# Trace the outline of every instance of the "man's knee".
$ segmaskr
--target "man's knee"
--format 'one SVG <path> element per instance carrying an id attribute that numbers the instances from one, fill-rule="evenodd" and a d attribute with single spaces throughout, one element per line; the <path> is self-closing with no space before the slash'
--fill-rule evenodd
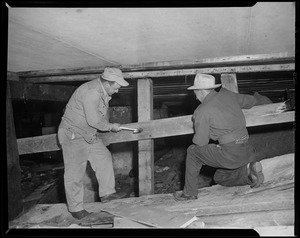
<path id="1" fill-rule="evenodd" d="M 189 146 L 187 150 L 187 154 L 189 155 L 194 154 L 194 150 L 196 146 L 193 144 Z"/>

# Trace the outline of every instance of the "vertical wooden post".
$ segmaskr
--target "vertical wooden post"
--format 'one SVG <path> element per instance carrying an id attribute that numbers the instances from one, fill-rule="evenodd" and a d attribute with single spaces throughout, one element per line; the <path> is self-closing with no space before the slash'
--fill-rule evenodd
<path id="1" fill-rule="evenodd" d="M 15 131 L 13 114 L 13 110 L 11 100 L 9 84 L 7 84 L 6 99 L 6 135 L 7 157 L 7 188 L 8 208 L 7 206 L 8 212 L 8 220 L 12 220 L 22 212 L 23 208 L 23 201 L 21 189 L 21 170 L 19 162 L 19 158 L 18 149 Z"/>
<path id="2" fill-rule="evenodd" d="M 238 87 L 237 83 L 236 74 L 221 74 L 221 79 L 222 87 L 223 87 L 231 91 L 238 93 Z"/>
<path id="3" fill-rule="evenodd" d="M 153 138 L 148 140 L 143 140 L 138 142 L 138 150 L 139 172 L 139 196 L 146 195 L 154 193 L 154 147 Z M 151 79 L 138 79 L 138 121 L 147 121 L 153 119 L 153 85 Z"/>

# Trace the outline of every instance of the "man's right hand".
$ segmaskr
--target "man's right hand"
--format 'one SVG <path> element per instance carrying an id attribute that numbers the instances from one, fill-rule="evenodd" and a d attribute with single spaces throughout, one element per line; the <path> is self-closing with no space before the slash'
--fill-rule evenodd
<path id="1" fill-rule="evenodd" d="M 114 123 L 113 122 L 111 131 L 114 132 L 118 132 L 122 130 L 120 127 L 120 124 L 118 123 Z"/>

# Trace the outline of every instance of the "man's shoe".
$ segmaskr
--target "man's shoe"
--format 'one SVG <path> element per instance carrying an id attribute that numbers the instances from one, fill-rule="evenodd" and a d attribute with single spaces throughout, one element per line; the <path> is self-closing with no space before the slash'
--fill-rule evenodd
<path id="1" fill-rule="evenodd" d="M 100 198 L 102 203 L 104 203 L 108 202 L 112 200 L 124 198 L 126 197 L 127 193 L 123 192 L 119 193 L 115 193 L 107 195 L 104 196 Z"/>
<path id="2" fill-rule="evenodd" d="M 81 219 L 93 213 L 90 213 L 85 210 L 80 210 L 82 211 L 74 212 L 70 212 L 73 217 L 80 220 Z"/>
<path id="3" fill-rule="evenodd" d="M 180 201 L 195 200 L 199 198 L 197 196 L 189 195 L 186 194 L 182 191 L 177 192 L 173 193 L 174 198 L 176 201 Z"/>
<path id="4" fill-rule="evenodd" d="M 264 176 L 262 170 L 262 166 L 260 162 L 250 162 L 248 166 L 248 176 L 251 182 L 253 183 L 249 186 L 252 188 L 256 188 L 260 186 L 263 182 L 264 180 Z"/>

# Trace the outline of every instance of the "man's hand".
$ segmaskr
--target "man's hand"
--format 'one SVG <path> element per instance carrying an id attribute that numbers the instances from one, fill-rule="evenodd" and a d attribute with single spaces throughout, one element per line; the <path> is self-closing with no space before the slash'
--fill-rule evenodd
<path id="1" fill-rule="evenodd" d="M 120 124 L 118 123 L 112 123 L 112 127 L 113 126 L 111 130 L 113 132 L 118 132 L 122 130 L 120 127 Z"/>

